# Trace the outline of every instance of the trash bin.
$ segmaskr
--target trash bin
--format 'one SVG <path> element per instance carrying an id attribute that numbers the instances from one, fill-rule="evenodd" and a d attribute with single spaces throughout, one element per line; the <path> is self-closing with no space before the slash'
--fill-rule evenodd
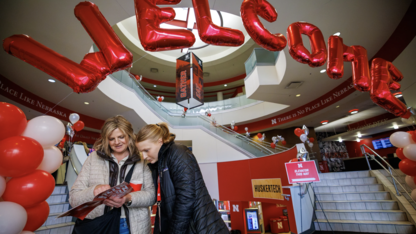
<path id="1" fill-rule="evenodd" d="M 271 232 L 274 234 L 285 232 L 284 231 L 282 220 L 281 218 L 271 218 L 270 221 Z"/>
<path id="2" fill-rule="evenodd" d="M 288 232 L 290 231 L 289 226 L 288 220 L 287 216 L 280 216 L 280 217 L 282 220 L 283 228 L 283 232 Z"/>

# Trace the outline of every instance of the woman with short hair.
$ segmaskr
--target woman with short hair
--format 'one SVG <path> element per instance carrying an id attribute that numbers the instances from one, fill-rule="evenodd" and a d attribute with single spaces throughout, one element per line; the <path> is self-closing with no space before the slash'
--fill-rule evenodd
<path id="1" fill-rule="evenodd" d="M 159 176 L 160 182 L 160 188 L 161 202 L 158 201 L 158 210 L 155 221 L 154 228 L 154 233 L 170 234 L 183 233 L 199 233 L 197 234 L 229 233 L 228 229 L 216 208 L 209 194 L 204 182 L 199 166 L 195 157 L 187 147 L 174 142 L 175 135 L 170 132 L 166 123 L 160 123 L 147 125 L 140 130 L 136 136 L 136 144 L 144 159 L 148 161 L 152 172 L 155 188 L 157 188 L 157 181 Z"/>
<path id="2" fill-rule="evenodd" d="M 137 181 L 142 184 L 141 190 L 132 192 L 121 198 L 113 197 L 104 201 L 104 204 L 97 207 L 89 213 L 83 221 L 78 219 L 75 226 L 74 231 L 80 226 L 88 226 L 88 223 L 101 216 L 113 209 L 121 209 L 119 233 L 146 234 L 151 233 L 151 227 L 149 207 L 155 203 L 155 190 L 150 169 L 141 160 L 139 152 L 134 143 L 135 137 L 131 123 L 121 116 L 116 116 L 106 120 L 101 130 L 101 137 L 95 142 L 94 147 L 95 151 L 89 156 L 82 167 L 82 169 L 70 191 L 69 196 L 69 201 L 72 207 L 74 207 L 93 200 L 95 196 L 123 182 L 130 171 L 132 169 L 131 180 Z"/>

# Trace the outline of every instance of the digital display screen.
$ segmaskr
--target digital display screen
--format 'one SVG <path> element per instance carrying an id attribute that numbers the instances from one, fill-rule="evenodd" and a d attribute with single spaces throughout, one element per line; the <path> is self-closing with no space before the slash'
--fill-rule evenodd
<path id="1" fill-rule="evenodd" d="M 254 231 L 259 230 L 259 224 L 258 215 L 258 211 L 256 210 L 246 210 L 246 217 L 247 227 L 248 231 Z"/>
<path id="2" fill-rule="evenodd" d="M 372 142 L 375 150 L 380 149 L 392 147 L 394 147 L 391 143 L 389 139 L 390 138 L 380 138 L 382 139 L 374 140 Z"/>

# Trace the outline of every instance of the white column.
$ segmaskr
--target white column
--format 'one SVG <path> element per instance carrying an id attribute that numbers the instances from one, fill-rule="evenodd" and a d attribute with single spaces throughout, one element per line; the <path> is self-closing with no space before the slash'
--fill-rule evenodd
<path id="1" fill-rule="evenodd" d="M 217 101 L 222 101 L 223 99 L 223 92 L 217 92 Z"/>

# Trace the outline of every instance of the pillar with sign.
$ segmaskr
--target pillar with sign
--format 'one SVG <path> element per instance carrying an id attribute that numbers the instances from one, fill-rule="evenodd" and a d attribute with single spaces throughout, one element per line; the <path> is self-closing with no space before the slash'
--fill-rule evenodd
<path id="1" fill-rule="evenodd" d="M 176 103 L 181 106 L 190 109 L 200 106 L 204 104 L 203 76 L 203 70 L 202 61 L 194 53 L 190 52 L 182 56 L 177 59 L 176 70 Z"/>

